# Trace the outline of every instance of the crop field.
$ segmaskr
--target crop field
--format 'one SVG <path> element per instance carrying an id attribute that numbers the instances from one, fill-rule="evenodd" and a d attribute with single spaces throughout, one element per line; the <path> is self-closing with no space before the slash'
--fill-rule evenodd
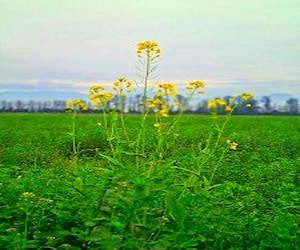
<path id="1" fill-rule="evenodd" d="M 232 116 L 228 121 L 226 116 L 197 116 L 193 115 L 171 116 L 164 118 L 164 126 L 171 129 L 165 129 L 156 125 L 154 116 L 128 115 L 105 117 L 99 114 L 79 114 L 75 117 L 71 114 L 0 114 L 0 249 L 299 249 L 300 243 L 300 117 L 260 117 Z"/>

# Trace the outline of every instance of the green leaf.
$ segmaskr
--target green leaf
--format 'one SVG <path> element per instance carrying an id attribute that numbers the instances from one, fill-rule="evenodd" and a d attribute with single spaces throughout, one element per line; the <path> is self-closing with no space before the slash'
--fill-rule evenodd
<path id="1" fill-rule="evenodd" d="M 105 159 L 111 163 L 115 165 L 120 165 L 118 166 L 124 167 L 124 165 L 122 163 L 115 159 L 109 156 L 105 155 L 101 153 L 98 154 L 103 157 Z"/>
<path id="2" fill-rule="evenodd" d="M 92 227 L 96 225 L 96 223 L 91 221 L 86 221 L 88 222 L 84 222 L 85 225 L 89 227 Z"/>
<path id="3" fill-rule="evenodd" d="M 192 239 L 187 241 L 186 241 L 180 244 L 179 247 L 180 248 L 194 247 L 198 246 L 198 241 L 194 239 Z"/>

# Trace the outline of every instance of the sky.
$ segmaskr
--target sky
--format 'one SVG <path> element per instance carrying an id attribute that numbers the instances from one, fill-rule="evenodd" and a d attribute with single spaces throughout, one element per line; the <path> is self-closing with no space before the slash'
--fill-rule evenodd
<path id="1" fill-rule="evenodd" d="M 169 0 L 0 0 L 0 91 L 62 91 L 87 92 L 90 84 L 108 84 L 117 78 L 123 76 L 133 80 L 138 80 L 136 67 L 138 66 L 137 57 L 135 52 L 137 42 L 145 40 L 157 41 L 162 52 L 158 67 L 159 81 L 176 83 L 182 90 L 184 84 L 192 80 L 204 80 L 207 84 L 207 94 L 212 95 L 223 95 L 250 92 L 258 95 L 282 93 L 300 97 L 300 0 L 294 0 Z"/>

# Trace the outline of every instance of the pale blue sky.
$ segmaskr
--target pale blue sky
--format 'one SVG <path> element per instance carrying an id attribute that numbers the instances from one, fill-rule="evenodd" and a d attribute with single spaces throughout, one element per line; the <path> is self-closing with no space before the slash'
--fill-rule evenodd
<path id="1" fill-rule="evenodd" d="M 258 95 L 283 92 L 300 97 L 300 0 L 185 0 L 22 0 L 0 0 L 0 91 L 9 90 L 68 90 L 82 92 L 87 91 L 90 82 L 108 83 L 120 76 L 136 79 L 136 63 L 135 46 L 138 41 L 150 39 L 158 42 L 162 50 L 162 56 L 159 68 L 160 80 L 181 84 L 191 80 L 201 79 L 208 82 L 208 93 L 218 95 L 242 92 L 253 92 Z"/>

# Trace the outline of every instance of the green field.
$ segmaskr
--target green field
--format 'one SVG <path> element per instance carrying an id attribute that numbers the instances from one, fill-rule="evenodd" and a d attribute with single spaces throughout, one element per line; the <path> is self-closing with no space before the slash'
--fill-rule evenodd
<path id="1" fill-rule="evenodd" d="M 158 134 L 150 116 L 145 126 L 143 137 L 144 145 L 141 151 L 137 151 L 141 116 L 125 116 L 127 135 L 117 129 L 122 126 L 116 120 L 115 135 L 108 140 L 103 128 L 96 124 L 104 118 L 99 115 L 78 115 L 76 123 L 76 154 L 72 144 L 72 120 L 70 114 L 0 114 L 0 249 L 273 249 L 300 249 L 300 117 L 232 117 L 221 138 L 210 116 L 183 116 L 172 134 Z M 228 138 L 237 143 L 237 150 L 229 150 L 227 142 Z M 219 117 L 217 122 L 222 123 L 226 117 Z M 171 122 L 176 116 L 165 119 Z"/>

